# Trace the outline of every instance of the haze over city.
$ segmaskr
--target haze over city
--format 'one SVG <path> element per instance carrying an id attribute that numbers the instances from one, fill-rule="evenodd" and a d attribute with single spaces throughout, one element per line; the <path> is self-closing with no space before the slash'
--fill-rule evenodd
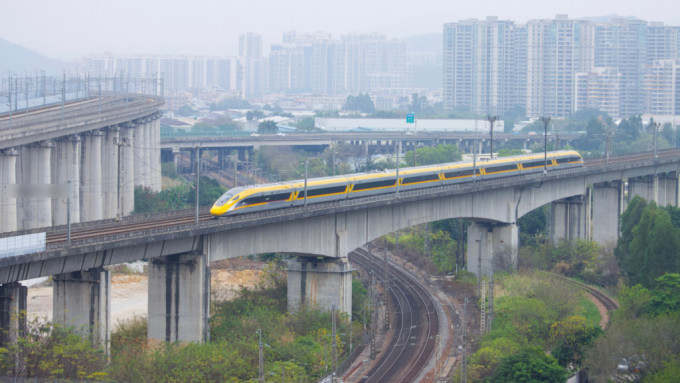
<path id="1" fill-rule="evenodd" d="M 678 6 L 666 0 L 653 0 L 642 2 L 543 1 L 521 0 L 510 2 L 499 1 L 459 2 L 428 0 L 419 2 L 363 1 L 355 0 L 327 2 L 313 2 L 302 0 L 225 2 L 214 0 L 200 0 L 189 2 L 149 0 L 142 1 L 122 0 L 114 2 L 96 2 L 85 0 L 68 0 L 57 2 L 27 0 L 8 2 L 2 6 L 3 21 L 0 25 L 0 37 L 53 58 L 62 59 L 78 59 L 87 54 L 96 52 L 135 53 L 234 55 L 238 54 L 238 35 L 250 31 L 263 35 L 263 48 L 266 53 L 270 44 L 280 42 L 282 33 L 286 31 L 310 32 L 321 31 L 332 33 L 334 37 L 351 32 L 367 33 L 378 32 L 390 38 L 401 38 L 420 34 L 441 33 L 443 24 L 469 18 L 484 19 L 487 15 L 522 23 L 532 19 L 552 19 L 557 14 L 567 14 L 570 18 L 595 17 L 608 15 L 631 16 L 648 21 L 659 21 L 669 25 L 680 25 L 680 14 L 671 8 Z"/>

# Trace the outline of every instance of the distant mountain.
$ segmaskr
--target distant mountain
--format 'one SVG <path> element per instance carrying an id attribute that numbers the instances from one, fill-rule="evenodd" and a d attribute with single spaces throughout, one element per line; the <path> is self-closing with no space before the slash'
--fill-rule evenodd
<path id="1" fill-rule="evenodd" d="M 409 57 L 412 67 L 414 86 L 418 88 L 433 89 L 441 89 L 443 78 L 442 72 L 443 58 L 442 34 L 433 33 L 404 38 L 406 53 Z"/>
<path id="2" fill-rule="evenodd" d="M 60 73 L 66 66 L 66 64 L 42 55 L 22 46 L 0 39 L 0 77 L 5 77 L 9 73 L 15 73 L 19 75 L 25 74 L 34 75 L 36 71 L 45 71 L 45 75 L 55 75 Z"/>

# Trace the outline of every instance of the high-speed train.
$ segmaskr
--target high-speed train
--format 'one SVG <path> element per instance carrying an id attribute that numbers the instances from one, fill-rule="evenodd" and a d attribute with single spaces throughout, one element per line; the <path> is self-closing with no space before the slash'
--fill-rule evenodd
<path id="1" fill-rule="evenodd" d="M 305 192 L 305 181 L 301 180 L 231 188 L 216 201 L 211 209 L 211 214 L 215 216 L 230 215 L 282 208 L 315 203 L 363 197 L 372 195 L 393 193 L 404 191 L 472 181 L 473 179 L 482 180 L 543 171 L 545 163 L 544 153 L 498 158 L 474 163 L 468 161 L 413 167 L 387 170 L 380 172 L 374 172 L 308 179 Z M 547 171 L 583 166 L 583 159 L 576 151 L 564 150 L 547 153 Z"/>

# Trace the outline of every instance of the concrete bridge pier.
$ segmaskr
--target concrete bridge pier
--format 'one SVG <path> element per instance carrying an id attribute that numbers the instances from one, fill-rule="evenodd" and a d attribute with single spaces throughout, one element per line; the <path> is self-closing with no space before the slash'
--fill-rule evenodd
<path id="1" fill-rule="evenodd" d="M 646 176 L 634 177 L 628 179 L 628 192 L 629 200 L 635 196 L 639 196 L 644 199 L 651 202 L 651 201 L 658 202 L 658 178 L 654 175 L 648 175 Z"/>
<path id="2" fill-rule="evenodd" d="M 145 163 L 145 152 L 147 149 L 145 145 L 145 139 L 146 129 L 144 128 L 145 124 L 143 121 L 135 121 L 134 126 L 133 150 L 134 166 L 134 186 L 149 187 L 146 183 L 148 167 Z"/>
<path id="3" fill-rule="evenodd" d="M 679 198 L 678 193 L 680 189 L 678 186 L 678 176 L 677 172 L 669 172 L 671 173 L 658 174 L 658 202 L 659 206 L 664 206 L 669 205 L 678 207 Z"/>
<path id="4" fill-rule="evenodd" d="M 303 305 L 316 306 L 330 311 L 333 306 L 351 316 L 352 298 L 352 267 L 346 258 L 321 260 L 314 258 L 297 257 L 297 259 L 288 263 L 288 275 L 287 294 L 288 308 L 291 312 Z"/>
<path id="5" fill-rule="evenodd" d="M 27 323 L 26 319 L 27 301 L 27 292 L 28 288 L 22 285 L 18 281 L 13 283 L 3 284 L 0 288 L 0 344 L 5 345 L 16 342 L 19 337 L 25 335 Z"/>
<path id="6" fill-rule="evenodd" d="M 120 183 L 119 187 L 120 209 L 123 217 L 128 216 L 134 209 L 135 166 L 134 155 L 134 130 L 132 124 L 125 124 L 121 130 L 120 136 L 121 142 L 119 143 L 120 155 L 120 167 L 119 171 Z"/>
<path id="7" fill-rule="evenodd" d="M 103 219 L 102 173 L 102 141 L 103 133 L 100 131 L 92 131 L 85 134 L 82 147 L 81 176 L 81 221 L 91 221 Z"/>
<path id="8" fill-rule="evenodd" d="M 10 185 L 16 184 L 16 167 L 18 152 L 11 148 L 10 149 L 0 150 L 0 232 L 16 231 L 18 227 L 17 222 L 17 200 L 16 196 L 10 196 L 6 189 Z"/>
<path id="9" fill-rule="evenodd" d="M 152 172 L 153 190 L 156 192 L 160 192 L 162 188 L 161 159 L 161 149 L 160 126 L 160 116 L 155 116 L 151 123 L 151 128 L 152 142 L 153 142 L 151 154 L 152 158 L 151 167 L 152 165 Z"/>
<path id="10" fill-rule="evenodd" d="M 169 342 L 183 341 L 188 342 L 202 342 L 209 341 L 210 293 L 210 273 L 206 255 L 189 253 L 160 257 L 151 259 L 149 270 L 149 277 L 148 337 L 159 340 Z"/>
<path id="11" fill-rule="evenodd" d="M 509 270 L 517 270 L 518 237 L 518 228 L 516 224 L 509 224 L 482 222 L 473 222 L 468 228 L 468 241 L 467 270 L 479 276 L 480 271 L 483 276 L 488 276 L 492 266 L 494 271 Z"/>
<path id="12" fill-rule="evenodd" d="M 26 185 L 51 184 L 51 153 L 53 145 L 52 141 L 44 141 L 21 147 L 21 155 L 17 164 L 17 169 L 20 169 L 22 176 L 20 183 Z M 52 225 L 52 199 L 45 196 L 29 195 L 21 198 L 21 207 L 18 211 L 18 221 L 19 225 L 18 229 L 29 229 L 43 227 L 47 227 Z M 29 191 L 38 191 L 33 188 L 29 187 Z"/>
<path id="13" fill-rule="evenodd" d="M 80 192 L 81 138 L 77 135 L 72 135 L 55 140 L 55 147 L 52 153 L 52 175 L 53 183 L 57 185 L 64 185 L 71 181 L 70 192 L 70 219 L 71 223 L 80 222 Z M 69 212 L 68 213 L 69 195 L 65 198 L 55 198 L 53 201 L 53 221 L 55 225 L 62 225 L 67 224 Z"/>
<path id="14" fill-rule="evenodd" d="M 53 276 L 53 321 L 64 326 L 72 326 L 81 334 L 89 336 L 93 344 L 104 348 L 108 355 L 110 342 L 111 280 L 110 272 L 103 268 L 95 268 L 90 270 L 77 271 Z"/>
<path id="15" fill-rule="evenodd" d="M 551 240 L 555 243 L 563 239 L 568 241 L 576 239 L 588 239 L 590 231 L 590 195 L 585 195 L 572 197 L 553 202 L 551 205 L 551 213 L 550 232 Z"/>
<path id="16" fill-rule="evenodd" d="M 592 192 L 592 239 L 601 245 L 610 248 L 615 247 L 619 236 L 619 219 L 624 207 L 624 197 L 623 182 L 619 181 L 612 181 L 593 185 Z"/>
<path id="17" fill-rule="evenodd" d="M 110 126 L 105 131 L 102 146 L 102 183 L 103 205 L 103 218 L 107 219 L 114 218 L 119 214 L 118 207 L 119 202 L 118 187 L 120 158 L 119 157 L 120 151 L 119 146 L 121 142 L 120 133 L 121 129 L 117 126 Z"/>

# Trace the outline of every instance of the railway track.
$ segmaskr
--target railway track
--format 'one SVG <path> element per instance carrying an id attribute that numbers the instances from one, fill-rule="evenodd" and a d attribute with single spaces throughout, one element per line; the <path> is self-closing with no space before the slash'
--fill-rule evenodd
<path id="1" fill-rule="evenodd" d="M 566 283 L 576 286 L 580 289 L 585 291 L 599 301 L 605 307 L 608 312 L 618 309 L 619 305 L 617 301 L 603 293 L 597 289 L 584 283 L 576 281 L 554 273 L 547 274 L 552 278 L 560 281 Z"/>
<path id="2" fill-rule="evenodd" d="M 389 292 L 394 308 L 390 316 L 390 321 L 394 335 L 378 354 L 379 356 L 372 368 L 362 377 L 361 382 L 370 383 L 387 382 L 408 383 L 417 381 L 434 355 L 439 331 L 439 318 L 435 303 L 429 292 L 407 273 L 389 264 L 388 268 Z M 381 276 L 384 269 L 384 262 L 368 254 L 367 249 L 360 249 L 350 253 L 350 261 L 365 268 L 381 271 L 377 274 Z"/>

